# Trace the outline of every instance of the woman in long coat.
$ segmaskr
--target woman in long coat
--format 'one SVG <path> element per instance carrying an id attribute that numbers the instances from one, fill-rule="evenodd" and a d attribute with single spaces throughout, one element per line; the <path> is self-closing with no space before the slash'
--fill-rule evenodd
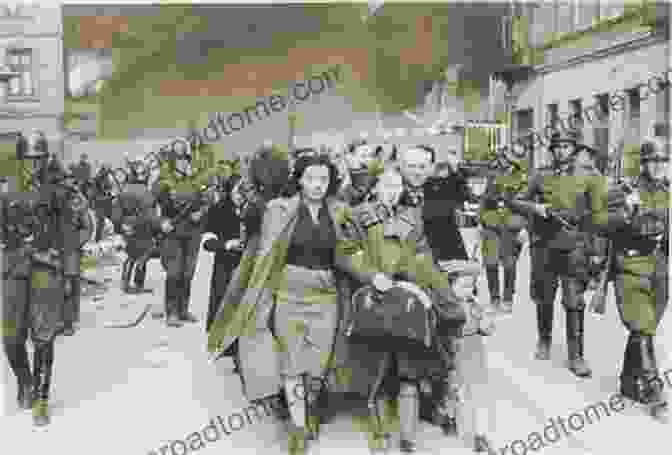
<path id="1" fill-rule="evenodd" d="M 335 351 L 343 348 L 336 335 L 342 331 L 339 321 L 345 320 L 350 298 L 346 283 L 338 271 L 350 271 L 347 236 L 345 232 L 347 206 L 334 198 L 339 183 L 337 170 L 327 156 L 314 154 L 301 157 L 295 164 L 291 183 L 297 191 L 293 196 L 273 200 L 267 206 L 257 244 L 248 246 L 224 298 L 224 303 L 209 333 L 208 350 L 220 354 L 237 341 L 242 379 L 246 397 L 251 401 L 263 399 L 284 390 L 292 419 L 290 426 L 290 450 L 304 450 L 308 440 L 316 437 L 316 417 L 310 413 L 316 394 L 332 364 Z"/>

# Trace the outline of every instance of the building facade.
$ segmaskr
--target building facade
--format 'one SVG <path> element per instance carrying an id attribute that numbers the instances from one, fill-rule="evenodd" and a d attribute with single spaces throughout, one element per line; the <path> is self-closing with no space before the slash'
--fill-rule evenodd
<path id="1" fill-rule="evenodd" d="M 628 159 L 645 138 L 665 135 L 669 129 L 670 91 L 666 88 L 669 77 L 669 3 L 640 2 L 616 3 L 612 1 L 551 1 L 512 6 L 510 38 L 513 64 L 501 73 L 509 86 L 511 121 L 514 140 L 533 130 L 543 136 L 546 127 L 573 128 L 580 130 L 584 142 L 599 151 L 602 165 L 614 173 L 619 161 L 628 170 Z M 532 159 L 535 169 L 545 165 L 548 157 L 544 147 L 535 147 Z M 623 161 L 609 158 L 625 156 Z M 630 165 L 632 173 L 639 169 Z"/>
<path id="2" fill-rule="evenodd" d="M 15 152 L 16 132 L 26 134 L 33 130 L 43 131 L 49 143 L 49 150 L 63 158 L 64 73 L 63 68 L 62 22 L 61 5 L 57 2 L 13 2 L 7 5 L 0 0 L 0 161 L 5 169 Z"/>

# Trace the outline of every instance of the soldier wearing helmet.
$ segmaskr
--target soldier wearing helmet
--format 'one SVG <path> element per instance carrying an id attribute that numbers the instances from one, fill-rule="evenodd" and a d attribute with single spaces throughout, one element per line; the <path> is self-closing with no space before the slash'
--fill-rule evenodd
<path id="1" fill-rule="evenodd" d="M 550 358 L 554 310 L 553 306 L 558 285 L 562 285 L 562 302 L 566 315 L 568 358 L 568 368 L 579 377 L 591 376 L 591 371 L 584 358 L 584 325 L 585 303 L 583 296 L 591 279 L 589 259 L 592 254 L 592 227 L 604 221 L 595 214 L 602 213 L 602 205 L 606 205 L 606 180 L 599 175 L 584 175 L 575 165 L 578 156 L 582 156 L 579 133 L 571 131 L 558 131 L 552 136 L 549 148 L 552 160 L 552 168 L 537 172 L 530 181 L 526 192 L 517 198 L 506 201 L 512 212 L 531 217 L 530 229 L 533 235 L 531 247 L 531 295 L 536 304 L 538 337 L 536 358 L 542 360 Z"/>
<path id="2" fill-rule="evenodd" d="M 620 393 L 625 396 L 645 406 L 654 418 L 664 420 L 669 419 L 669 410 L 657 364 L 654 338 L 668 304 L 669 182 L 667 178 L 667 167 L 669 163 L 669 146 L 661 141 L 647 140 L 642 144 L 639 156 L 641 171 L 634 183 L 634 190 L 625 197 L 625 204 L 609 212 L 609 221 L 606 231 L 614 246 L 614 275 L 616 301 L 623 324 L 629 332 L 620 379 Z"/>

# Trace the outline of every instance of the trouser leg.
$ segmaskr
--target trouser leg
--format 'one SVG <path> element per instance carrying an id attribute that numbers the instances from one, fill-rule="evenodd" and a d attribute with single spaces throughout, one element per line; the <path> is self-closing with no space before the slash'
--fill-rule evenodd
<path id="1" fill-rule="evenodd" d="M 137 288 L 143 288 L 146 280 L 146 274 L 147 258 L 145 254 L 142 258 L 138 259 L 136 264 L 135 273 L 133 278 L 134 284 Z"/>
<path id="2" fill-rule="evenodd" d="M 516 267 L 515 262 L 513 265 L 504 267 L 504 291 L 503 300 L 506 302 L 513 302 L 513 298 L 515 293 L 516 273 Z"/>
<path id="3" fill-rule="evenodd" d="M 540 360 L 546 360 L 550 358 L 550 352 L 552 341 L 552 335 L 554 312 L 554 305 L 543 302 L 540 301 L 536 303 L 536 313 L 538 337 L 538 343 L 537 350 L 535 357 Z"/>
<path id="4" fill-rule="evenodd" d="M 134 266 L 134 259 L 129 256 L 125 259 L 122 267 L 121 280 L 122 289 L 124 292 L 128 292 L 130 285 L 131 274 Z"/>
<path id="5" fill-rule="evenodd" d="M 40 426 L 48 424 L 50 420 L 48 405 L 53 369 L 54 353 L 54 344 L 53 339 L 49 341 L 34 340 L 35 351 L 34 354 L 35 378 L 33 413 L 33 421 L 36 426 Z"/>
<path id="6" fill-rule="evenodd" d="M 580 279 L 571 277 L 563 277 L 562 281 L 563 289 L 563 305 L 566 311 L 566 332 L 568 352 L 569 368 L 574 374 L 580 377 L 589 377 L 592 373 L 584 358 L 584 331 L 585 309 L 585 302 L 583 298 L 583 293 L 586 289 L 586 285 L 584 281 Z"/>
<path id="7" fill-rule="evenodd" d="M 15 334 L 3 336 L 3 346 L 9 365 L 17 380 L 17 400 L 18 404 L 21 409 L 30 409 L 32 406 L 33 377 L 29 361 L 27 347 L 27 329 L 24 328 Z"/>
<path id="8" fill-rule="evenodd" d="M 180 247 L 179 239 L 173 238 L 168 238 L 163 241 L 161 249 L 161 263 L 166 273 L 165 292 L 164 302 L 165 300 L 165 309 L 168 325 L 173 326 L 180 326 L 182 325 L 179 319 L 181 301 L 182 283 L 182 251 Z"/>
<path id="9" fill-rule="evenodd" d="M 402 451 L 406 452 L 414 450 L 416 445 L 417 429 L 419 418 L 419 393 L 417 384 L 413 382 L 402 381 L 400 385 L 399 396 L 398 401 L 400 425 L 400 443 Z"/>
<path id="10" fill-rule="evenodd" d="M 191 289 L 192 282 L 200 247 L 200 234 L 192 236 L 188 239 L 184 240 L 182 246 L 184 251 L 183 256 L 184 260 L 182 270 L 182 277 L 183 289 L 181 307 L 181 317 L 183 321 L 195 323 L 199 321 L 194 315 L 189 312 Z"/>
<path id="11" fill-rule="evenodd" d="M 64 334 L 70 336 L 74 334 L 74 325 L 79 322 L 80 318 L 81 281 L 79 276 L 67 275 L 64 278 L 65 303 L 64 301 Z"/>
<path id="12" fill-rule="evenodd" d="M 486 265 L 486 275 L 490 297 L 493 304 L 498 304 L 500 297 L 500 290 L 499 269 L 498 265 Z"/>

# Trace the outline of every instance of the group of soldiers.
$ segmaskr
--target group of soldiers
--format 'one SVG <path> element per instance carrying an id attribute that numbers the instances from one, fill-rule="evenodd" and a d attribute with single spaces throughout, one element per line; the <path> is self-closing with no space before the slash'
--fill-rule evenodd
<path id="1" fill-rule="evenodd" d="M 547 361 L 551 354 L 554 308 L 557 289 L 561 287 L 562 303 L 566 316 L 566 336 L 569 370 L 579 377 L 590 377 L 592 372 L 585 358 L 584 321 L 587 307 L 598 313 L 603 313 L 607 282 L 613 284 L 617 310 L 628 335 L 620 378 L 620 392 L 626 397 L 645 405 L 655 418 L 667 419 L 668 408 L 659 374 L 654 347 L 654 337 L 668 303 L 669 185 L 668 175 L 670 146 L 662 140 L 647 140 L 641 146 L 639 156 L 640 174 L 629 183 L 622 177 L 606 177 L 598 167 L 598 152 L 580 142 L 580 135 L 573 131 L 560 131 L 553 135 L 549 148 L 550 166 L 539 170 L 523 187 L 516 187 L 507 176 L 492 178 L 482 199 L 481 214 L 484 266 L 492 303 L 506 312 L 511 312 L 515 290 L 516 264 L 522 245 L 521 231 L 525 228 L 529 234 L 531 282 L 530 295 L 536 307 L 538 342 L 534 358 Z M 499 265 L 504 272 L 504 298 L 500 300 Z M 592 294 L 593 300 L 587 303 L 586 296 Z"/>
<path id="2" fill-rule="evenodd" d="M 655 417 L 666 417 L 667 409 L 654 351 L 654 337 L 667 305 L 669 217 L 668 145 L 649 140 L 640 147 L 641 174 L 629 185 L 609 181 L 596 168 L 596 153 L 570 132 L 554 134 L 549 147 L 551 167 L 539 170 L 522 187 L 503 177 L 492 178 L 481 200 L 481 225 L 483 265 L 492 304 L 504 312 L 511 312 L 515 302 L 516 264 L 524 242 L 521 232 L 529 232 L 531 264 L 531 296 L 536 306 L 538 341 L 535 358 L 550 358 L 555 295 L 560 286 L 565 310 L 569 369 L 580 378 L 592 375 L 584 354 L 585 291 L 613 281 L 619 314 L 629 333 L 621 376 L 621 392 L 630 399 L 648 406 Z M 25 144 L 37 159 L 35 190 L 2 193 L 3 293 L 2 333 L 4 349 L 18 383 L 18 402 L 22 409 L 32 409 L 36 426 L 49 423 L 48 402 L 54 356 L 54 338 L 60 334 L 73 334 L 79 318 L 81 239 L 87 236 L 86 205 L 77 197 L 62 168 L 49 161 L 44 138 L 30 136 Z M 206 163 L 187 177 L 176 178 L 173 159 L 164 163 L 158 183 L 151 189 L 141 176 L 130 182 L 105 211 L 125 239 L 127 259 L 122 270 L 122 289 L 129 293 L 153 292 L 145 288 L 147 261 L 158 256 L 166 273 L 164 310 L 153 313 L 173 328 L 198 321 L 189 310 L 191 286 L 203 232 L 216 234 L 204 247 L 216 255 L 206 329 L 210 326 L 231 274 L 240 259 L 246 234 L 240 223 L 261 185 L 251 185 L 233 163 Z M 429 193 L 448 195 L 456 207 L 473 196 L 464 191 L 466 181 L 453 164 L 452 184 L 441 178 L 427 180 L 428 169 L 417 167 L 404 174 L 406 203 L 424 207 L 430 243 L 436 254 L 445 244 L 446 231 L 454 231 L 435 219 L 436 234 L 429 232 L 436 214 Z M 341 197 L 353 206 L 369 199 L 375 180 L 372 165 L 379 157 L 376 148 L 358 141 L 346 153 L 350 160 Z M 449 241 L 454 248 L 438 259 L 468 259 L 460 237 Z M 31 369 L 25 344 L 29 334 L 36 349 Z M 499 265 L 503 266 L 504 293 L 500 296 Z M 277 181 L 277 176 L 269 175 L 267 184 Z"/>

